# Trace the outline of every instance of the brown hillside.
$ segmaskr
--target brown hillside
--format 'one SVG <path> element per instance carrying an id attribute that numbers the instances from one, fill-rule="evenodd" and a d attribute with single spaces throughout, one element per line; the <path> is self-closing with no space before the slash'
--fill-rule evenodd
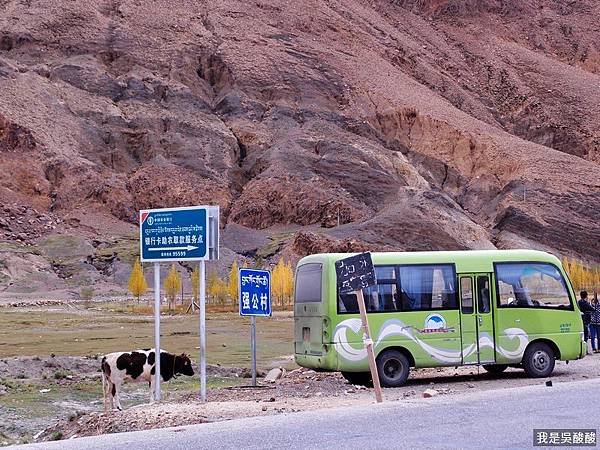
<path id="1" fill-rule="evenodd" d="M 597 1 L 529 0 L 252 1 L 108 1 L 88 2 L 0 0 L 0 198 L 5 214 L 0 220 L 0 240 L 41 245 L 55 233 L 79 236 L 90 244 L 87 259 L 94 274 L 115 275 L 124 259 L 117 248 L 111 257 L 98 255 L 117 236 L 134 233 L 138 209 L 215 202 L 222 206 L 226 262 L 239 253 L 252 256 L 269 236 L 276 245 L 265 256 L 281 251 L 294 256 L 307 251 L 345 247 L 395 249 L 538 248 L 600 262 L 600 5 Z M 40 270 L 64 279 L 45 251 L 49 266 Z M 6 280 L 17 279 L 5 270 Z"/>

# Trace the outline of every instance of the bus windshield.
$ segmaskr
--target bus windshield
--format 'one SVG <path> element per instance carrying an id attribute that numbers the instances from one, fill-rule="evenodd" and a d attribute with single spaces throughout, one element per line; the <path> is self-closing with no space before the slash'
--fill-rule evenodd
<path id="1" fill-rule="evenodd" d="M 500 307 L 549 307 L 572 308 L 571 303 L 565 281 L 556 267 L 550 264 L 538 263 L 499 263 L 495 264 L 499 293 L 498 299 Z"/>

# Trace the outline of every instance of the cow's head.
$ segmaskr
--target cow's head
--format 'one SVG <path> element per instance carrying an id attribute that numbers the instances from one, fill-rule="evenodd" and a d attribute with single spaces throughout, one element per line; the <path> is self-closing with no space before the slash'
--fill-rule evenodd
<path id="1" fill-rule="evenodd" d="M 194 372 L 190 358 L 183 352 L 180 356 L 176 356 L 175 372 L 181 374 L 190 376 L 194 375 Z"/>

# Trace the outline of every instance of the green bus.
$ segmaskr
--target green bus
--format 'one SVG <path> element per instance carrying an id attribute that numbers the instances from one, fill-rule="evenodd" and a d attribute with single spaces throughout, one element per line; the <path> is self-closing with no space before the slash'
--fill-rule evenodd
<path id="1" fill-rule="evenodd" d="M 404 252 L 371 253 L 378 284 L 363 290 L 381 385 L 388 387 L 402 386 L 407 379 L 411 368 L 469 365 L 480 365 L 489 372 L 500 373 L 509 366 L 522 367 L 530 377 L 547 377 L 552 373 L 556 360 L 573 360 L 582 358 L 587 351 L 583 336 L 583 325 L 572 286 L 558 259 L 549 253 L 529 250 L 484 250 L 478 251 Z M 356 294 L 338 295 L 334 263 L 350 254 L 316 254 L 301 258 L 296 269 L 294 316 L 295 324 L 295 360 L 300 366 L 326 371 L 340 371 L 352 384 L 364 384 L 371 380 Z"/>

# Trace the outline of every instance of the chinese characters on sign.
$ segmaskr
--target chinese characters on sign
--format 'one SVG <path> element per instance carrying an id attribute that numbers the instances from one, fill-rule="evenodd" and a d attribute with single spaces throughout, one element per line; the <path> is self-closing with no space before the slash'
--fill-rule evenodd
<path id="1" fill-rule="evenodd" d="M 376 284 L 375 272 L 370 253 L 362 253 L 336 262 L 335 264 L 339 293 L 344 294 L 363 289 Z"/>
<path id="2" fill-rule="evenodd" d="M 595 447 L 597 444 L 597 431 L 594 429 L 533 429 L 533 446 L 586 446 Z"/>
<path id="3" fill-rule="evenodd" d="M 240 269 L 239 276 L 239 287 L 240 315 L 247 316 L 271 316 L 270 276 L 270 272 L 265 270 L 249 269 Z"/>
<path id="4" fill-rule="evenodd" d="M 206 207 L 188 207 L 186 208 L 177 208 L 140 211 L 140 238 L 142 261 L 175 261 L 208 259 L 208 213 Z"/>

